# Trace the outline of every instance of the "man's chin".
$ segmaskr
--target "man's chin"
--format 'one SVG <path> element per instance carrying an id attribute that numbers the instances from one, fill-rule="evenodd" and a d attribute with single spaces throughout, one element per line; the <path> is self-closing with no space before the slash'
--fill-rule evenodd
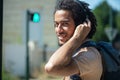
<path id="1" fill-rule="evenodd" d="M 58 42 L 58 45 L 61 46 L 66 42 Z"/>

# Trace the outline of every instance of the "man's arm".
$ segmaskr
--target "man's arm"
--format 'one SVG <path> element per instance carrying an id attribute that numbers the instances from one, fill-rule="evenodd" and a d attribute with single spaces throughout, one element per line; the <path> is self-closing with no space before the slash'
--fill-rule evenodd
<path id="1" fill-rule="evenodd" d="M 72 74 L 79 73 L 79 70 L 76 63 L 75 62 L 72 58 L 72 56 L 74 52 L 82 43 L 89 32 L 91 27 L 90 26 L 90 21 L 87 26 L 87 24 L 82 25 L 84 24 L 82 24 L 76 27 L 76 29 L 74 33 L 74 34 L 70 40 L 69 40 L 54 53 L 53 54 L 48 62 L 45 66 L 45 71 L 50 74 L 65 76 L 71 75 Z"/>
<path id="2" fill-rule="evenodd" d="M 71 39 L 72 40 L 70 40 L 67 42 L 62 46 L 54 53 L 53 54 L 48 62 L 45 67 L 46 72 L 50 74 L 61 75 L 62 75 L 64 74 L 62 73 L 66 73 L 63 75 L 68 75 L 69 75 L 69 70 L 70 72 L 69 68 L 72 69 L 77 65 L 74 64 L 76 64 L 72 59 L 72 55 L 73 53 L 76 49 L 78 45 L 77 41 L 75 41 Z M 75 70 L 74 73 L 76 72 Z"/>

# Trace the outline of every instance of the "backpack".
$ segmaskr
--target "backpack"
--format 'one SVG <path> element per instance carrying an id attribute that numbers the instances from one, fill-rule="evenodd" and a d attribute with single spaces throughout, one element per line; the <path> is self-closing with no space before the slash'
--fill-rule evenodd
<path id="1" fill-rule="evenodd" d="M 84 43 L 79 49 L 83 47 L 95 47 L 100 53 L 102 57 L 103 67 L 103 73 L 101 79 L 102 80 L 120 80 L 120 55 L 118 51 L 114 49 L 114 48 L 111 43 L 102 41 L 98 42 L 90 41 L 88 41 Z M 81 80 L 81 78 L 76 75 L 72 75 L 71 77 L 70 75 L 71 80 Z"/>

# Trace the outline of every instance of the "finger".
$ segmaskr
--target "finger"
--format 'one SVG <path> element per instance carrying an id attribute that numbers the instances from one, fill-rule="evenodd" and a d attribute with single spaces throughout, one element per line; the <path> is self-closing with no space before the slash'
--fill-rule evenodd
<path id="1" fill-rule="evenodd" d="M 83 24 L 81 24 L 80 27 L 82 29 L 86 26 Z"/>
<path id="2" fill-rule="evenodd" d="M 84 22 L 83 24 L 86 28 L 88 26 L 87 22 Z"/>
<path id="3" fill-rule="evenodd" d="M 88 26 L 91 26 L 91 23 L 89 19 L 86 19 L 87 21 Z"/>
<path id="4" fill-rule="evenodd" d="M 83 23 L 84 27 L 86 27 L 89 32 L 91 28 L 91 22 L 89 20 L 88 23 L 86 22 Z"/>

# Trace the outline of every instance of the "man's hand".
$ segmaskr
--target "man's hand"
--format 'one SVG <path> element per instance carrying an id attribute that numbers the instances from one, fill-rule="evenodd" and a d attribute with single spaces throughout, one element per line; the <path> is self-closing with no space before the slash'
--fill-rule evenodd
<path id="1" fill-rule="evenodd" d="M 77 26 L 75 31 L 73 37 L 74 38 L 78 41 L 81 40 L 79 41 L 83 41 L 89 33 L 91 29 L 91 24 L 89 20 L 86 21 L 88 22 L 84 22 L 84 23 Z"/>

